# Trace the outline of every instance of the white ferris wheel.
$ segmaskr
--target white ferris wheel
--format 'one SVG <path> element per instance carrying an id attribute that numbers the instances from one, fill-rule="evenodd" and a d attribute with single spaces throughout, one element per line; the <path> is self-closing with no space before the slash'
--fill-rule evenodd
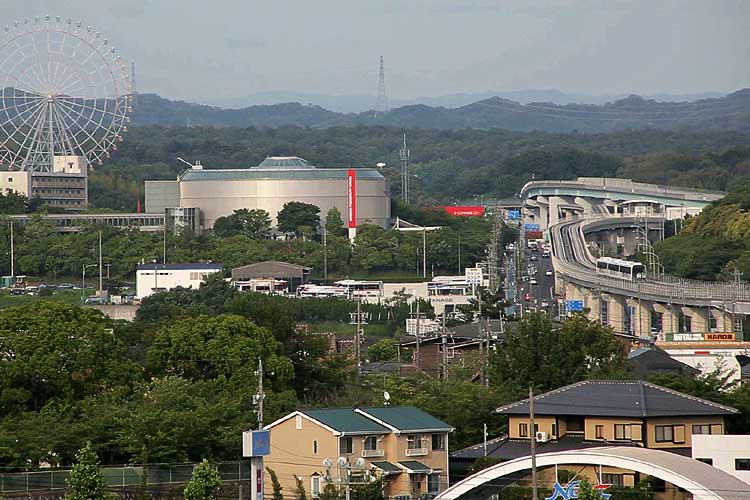
<path id="1" fill-rule="evenodd" d="M 88 165 L 101 165 L 117 147 L 127 129 L 131 107 L 131 85 L 128 65 L 117 53 L 109 40 L 91 27 L 74 20 L 45 16 L 22 20 L 0 29 L 0 164 L 13 170 L 51 171 L 56 156 L 82 156 Z"/>

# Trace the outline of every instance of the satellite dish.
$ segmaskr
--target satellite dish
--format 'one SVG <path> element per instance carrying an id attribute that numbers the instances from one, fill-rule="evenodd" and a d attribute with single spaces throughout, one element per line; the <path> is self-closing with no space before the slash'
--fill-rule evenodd
<path id="1" fill-rule="evenodd" d="M 362 457 L 360 457 L 356 459 L 355 463 L 355 467 L 358 468 L 364 468 L 366 462 L 365 461 Z"/>
<path id="2" fill-rule="evenodd" d="M 346 457 L 344 457 L 342 456 L 338 458 L 337 461 L 339 467 L 344 467 L 348 466 L 348 461 Z"/>
<path id="3" fill-rule="evenodd" d="M 382 169 L 383 168 L 387 166 L 388 165 L 384 162 L 378 162 L 376 165 L 377 167 Z"/>
<path id="4" fill-rule="evenodd" d="M 327 468 L 331 468 L 333 465 L 333 461 L 329 458 L 327 458 L 323 460 L 323 466 Z"/>
<path id="5" fill-rule="evenodd" d="M 383 396 L 386 401 L 389 401 L 390 399 L 390 395 L 388 391 L 384 391 Z"/>

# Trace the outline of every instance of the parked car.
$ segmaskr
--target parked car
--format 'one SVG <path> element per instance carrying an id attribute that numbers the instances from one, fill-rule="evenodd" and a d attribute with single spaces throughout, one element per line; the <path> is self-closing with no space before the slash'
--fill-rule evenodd
<path id="1" fill-rule="evenodd" d="M 545 276 L 552 276 L 554 275 L 554 271 L 551 269 L 550 269 L 545 272 Z"/>

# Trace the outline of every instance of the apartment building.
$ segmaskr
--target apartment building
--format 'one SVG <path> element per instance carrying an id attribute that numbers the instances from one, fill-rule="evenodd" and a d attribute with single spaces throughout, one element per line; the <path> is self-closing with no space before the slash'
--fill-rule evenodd
<path id="1" fill-rule="evenodd" d="M 486 455 L 503 462 L 530 455 L 530 440 L 535 438 L 538 453 L 587 449 L 605 446 L 631 446 L 662 450 L 691 457 L 694 435 L 718 436 L 725 434 L 725 417 L 737 413 L 735 409 L 642 381 L 620 381 L 592 380 L 575 383 L 534 397 L 535 428 L 531 428 L 529 403 L 526 399 L 497 408 L 497 412 L 508 417 L 507 434 L 488 441 Z M 587 471 L 581 469 L 581 474 L 590 476 L 593 481 L 620 486 L 635 486 L 644 476 L 632 471 L 605 466 Z M 476 459 L 485 455 L 484 443 L 453 452 L 451 456 L 452 470 L 465 469 Z M 677 494 L 667 485 L 660 485 L 664 495 Z M 555 481 L 550 476 L 550 484 Z"/>
<path id="2" fill-rule="evenodd" d="M 296 490 L 294 475 L 301 478 L 310 496 L 317 497 L 328 482 L 341 487 L 345 486 L 347 476 L 353 484 L 380 477 L 385 478 L 385 497 L 397 500 L 419 499 L 424 495 L 435 495 L 448 487 L 448 435 L 453 429 L 446 423 L 413 406 L 386 406 L 384 407 L 319 409 L 294 411 L 265 427 L 271 431 L 271 454 L 266 457 L 265 464 L 276 473 L 287 495 Z M 347 466 L 339 466 L 340 457 L 346 459 Z"/>

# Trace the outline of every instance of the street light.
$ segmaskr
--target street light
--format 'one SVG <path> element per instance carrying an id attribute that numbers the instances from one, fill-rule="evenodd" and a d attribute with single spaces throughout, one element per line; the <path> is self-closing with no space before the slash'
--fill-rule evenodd
<path id="1" fill-rule="evenodd" d="M 86 269 L 92 267 L 97 267 L 97 264 L 91 264 L 85 265 L 86 264 L 82 265 L 82 285 L 81 302 L 85 304 L 85 283 Z"/>

